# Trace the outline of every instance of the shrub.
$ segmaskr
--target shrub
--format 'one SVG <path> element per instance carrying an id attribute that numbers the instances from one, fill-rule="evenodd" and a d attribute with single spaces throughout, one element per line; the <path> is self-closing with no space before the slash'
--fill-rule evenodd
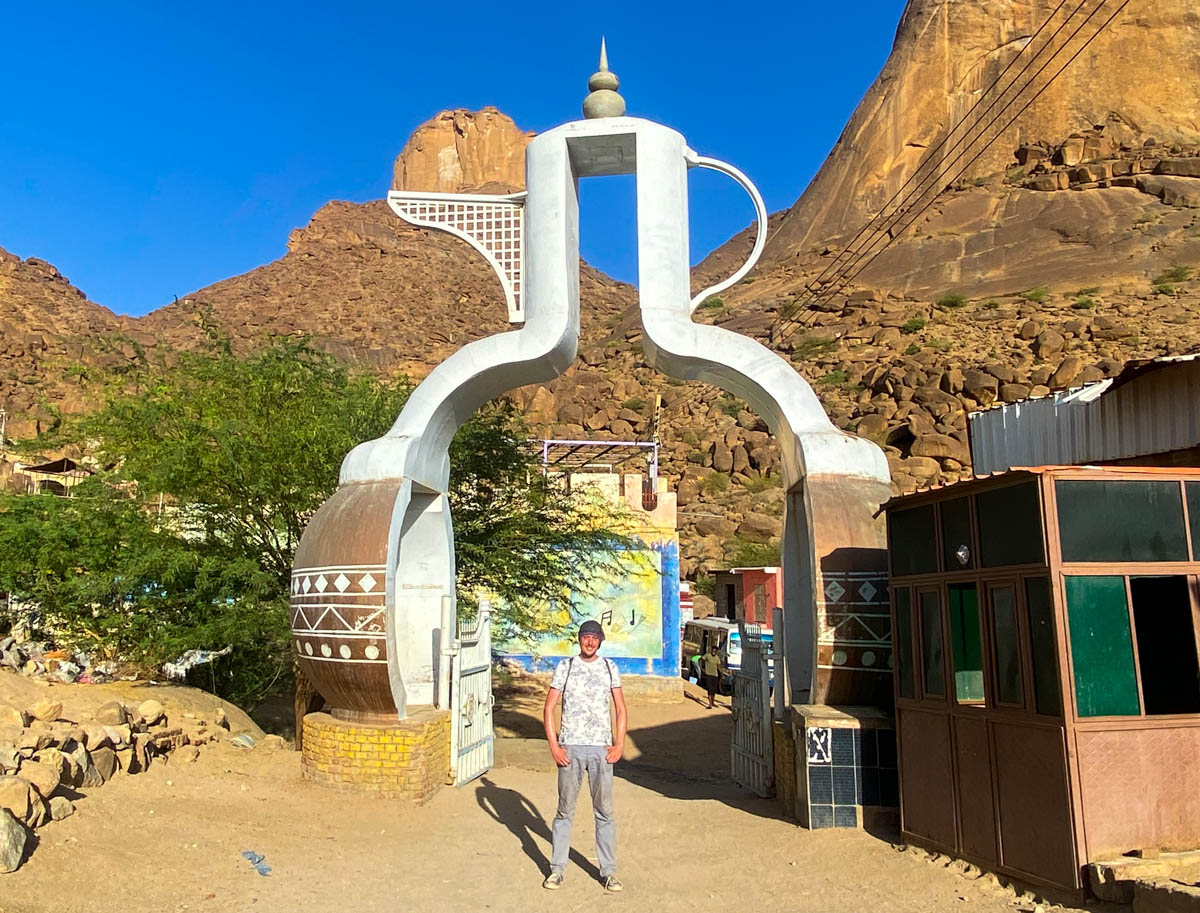
<path id="1" fill-rule="evenodd" d="M 793 345 L 792 361 L 816 357 L 829 352 L 836 348 L 838 340 L 824 340 L 810 336 L 806 336 Z"/>
<path id="2" fill-rule="evenodd" d="M 629 409 L 635 411 L 639 411 L 645 407 L 646 402 L 643 398 L 634 397 L 623 402 L 623 408 Z"/>
<path id="3" fill-rule="evenodd" d="M 956 292 L 951 292 L 937 299 L 935 304 L 940 307 L 950 309 L 962 307 L 967 301 L 966 297 L 960 293 Z"/>
<path id="4" fill-rule="evenodd" d="M 717 401 L 718 408 L 728 416 L 735 417 L 743 410 L 744 406 L 739 399 L 729 394 L 723 394 Z"/>
<path id="5" fill-rule="evenodd" d="M 1035 303 L 1040 303 L 1044 302 L 1048 294 L 1049 290 L 1047 286 L 1038 286 L 1024 291 L 1019 294 L 1019 298 Z"/>
<path id="6" fill-rule="evenodd" d="M 954 343 L 950 340 L 936 338 L 928 340 L 927 345 L 931 348 L 943 353 L 949 352 L 953 347 Z"/>
<path id="7" fill-rule="evenodd" d="M 757 493 L 782 486 L 782 478 L 777 475 L 769 475 L 756 478 L 747 477 L 742 479 L 741 483 L 744 489 L 751 493 Z"/>
<path id="8" fill-rule="evenodd" d="M 732 566 L 739 567 L 747 567 L 778 566 L 780 562 L 780 544 L 776 541 L 764 543 L 751 541 L 736 535 L 726 543 L 726 557 Z"/>
<path id="9" fill-rule="evenodd" d="M 911 343 L 904 351 L 904 355 L 912 356 L 917 354 L 921 351 L 921 347 L 915 343 Z"/>
<path id="10" fill-rule="evenodd" d="M 1092 286 L 1094 287 L 1089 287 L 1080 289 L 1075 292 L 1075 296 L 1079 297 L 1095 295 L 1100 291 L 1100 287 Z"/>
<path id="11" fill-rule="evenodd" d="M 1006 184 L 1017 184 L 1024 180 L 1026 176 L 1026 172 L 1024 168 L 1018 168 L 1007 172 L 1006 173 L 1002 181 Z"/>
<path id="12" fill-rule="evenodd" d="M 1185 281 L 1190 277 L 1192 272 L 1191 268 L 1184 266 L 1177 265 L 1161 273 L 1153 280 L 1155 284 L 1172 283 L 1177 283 Z"/>
<path id="13" fill-rule="evenodd" d="M 1072 305 L 1072 308 L 1078 310 L 1089 310 L 1095 307 L 1096 302 L 1091 296 L 1083 296 L 1076 299 Z"/>
<path id="14" fill-rule="evenodd" d="M 920 316 L 916 316 L 909 319 L 902 324 L 900 328 L 901 333 L 906 335 L 914 333 L 924 328 L 926 324 L 925 318 Z"/>
<path id="15" fill-rule="evenodd" d="M 838 369 L 828 372 L 817 380 L 819 384 L 830 386 L 841 386 L 847 383 L 849 377 L 848 372 Z"/>
<path id="16" fill-rule="evenodd" d="M 1165 282 L 1156 282 L 1152 288 L 1153 292 L 1157 295 L 1175 295 L 1175 287 L 1169 283 Z"/>
<path id="17" fill-rule="evenodd" d="M 727 491 L 730 485 L 730 479 L 728 475 L 722 472 L 714 471 L 705 477 L 700 483 L 701 490 L 709 494 L 717 494 Z"/>
<path id="18" fill-rule="evenodd" d="M 717 311 L 722 309 L 726 306 L 724 300 L 720 295 L 715 295 L 707 298 L 698 306 L 697 310 L 704 311 Z"/>

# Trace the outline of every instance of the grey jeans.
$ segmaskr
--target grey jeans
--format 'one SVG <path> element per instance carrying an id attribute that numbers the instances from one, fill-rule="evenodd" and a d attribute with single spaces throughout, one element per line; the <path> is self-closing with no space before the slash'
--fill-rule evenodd
<path id="1" fill-rule="evenodd" d="M 613 765 L 606 760 L 607 747 L 602 746 L 566 746 L 568 766 L 558 768 L 558 804 L 552 827 L 551 872 L 563 874 L 568 861 L 573 818 L 585 771 L 587 772 L 595 823 L 595 838 L 601 878 L 615 873 L 615 821 L 613 813 Z"/>

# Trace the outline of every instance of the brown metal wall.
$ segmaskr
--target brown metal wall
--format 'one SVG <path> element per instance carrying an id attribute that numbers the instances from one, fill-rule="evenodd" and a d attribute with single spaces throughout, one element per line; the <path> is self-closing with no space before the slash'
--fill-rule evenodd
<path id="1" fill-rule="evenodd" d="M 1200 726 L 1195 720 L 1178 728 L 1111 729 L 1106 731 L 1075 730 L 1075 738 L 1082 802 L 1087 861 L 1094 861 L 1138 848 L 1193 849 L 1200 844 Z"/>
<path id="2" fill-rule="evenodd" d="M 1070 796 L 1068 791 L 1064 736 L 1062 728 L 995 721 L 992 732 L 995 746 L 996 785 L 1002 860 L 1005 868 L 1037 877 L 1061 886 L 1078 886 L 1079 870 L 1074 859 Z"/>
<path id="3" fill-rule="evenodd" d="M 930 713 L 907 708 L 897 710 L 899 743 L 901 756 L 901 799 L 904 831 L 927 839 L 952 850 L 956 849 L 953 779 L 948 716 L 941 713 Z"/>

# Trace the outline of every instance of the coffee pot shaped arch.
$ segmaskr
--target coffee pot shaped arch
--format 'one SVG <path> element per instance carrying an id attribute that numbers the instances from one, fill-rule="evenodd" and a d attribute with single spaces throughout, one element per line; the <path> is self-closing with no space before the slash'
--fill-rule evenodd
<path id="1" fill-rule="evenodd" d="M 448 499 L 450 442 L 458 428 L 484 403 L 519 386 L 549 381 L 566 370 L 576 357 L 579 334 L 579 179 L 631 173 L 636 178 L 639 310 L 647 361 L 668 376 L 711 383 L 741 398 L 765 420 L 779 443 L 786 494 L 782 547 L 788 697 L 795 703 L 890 704 L 891 679 L 884 540 L 876 509 L 890 495 L 887 462 L 877 446 L 833 427 L 811 387 L 783 359 L 751 338 L 691 320 L 694 309 L 704 298 L 736 282 L 753 266 L 765 242 L 766 210 L 756 189 L 736 168 L 695 154 L 678 131 L 648 120 L 625 116 L 602 116 L 562 125 L 532 139 L 526 150 L 526 193 L 507 196 L 391 192 L 388 204 L 407 222 L 452 231 L 480 251 L 498 273 L 516 329 L 470 343 L 439 364 L 414 391 L 388 434 L 358 446 L 343 461 L 338 490 L 313 518 L 297 552 L 293 584 L 293 633 L 302 666 L 342 719 L 391 720 L 404 717 L 410 705 L 447 705 L 443 645 L 452 639 L 455 597 L 453 531 Z M 758 237 L 750 258 L 733 276 L 696 296 L 690 296 L 687 175 L 691 167 L 709 167 L 729 174 L 750 192 L 758 218 Z"/>

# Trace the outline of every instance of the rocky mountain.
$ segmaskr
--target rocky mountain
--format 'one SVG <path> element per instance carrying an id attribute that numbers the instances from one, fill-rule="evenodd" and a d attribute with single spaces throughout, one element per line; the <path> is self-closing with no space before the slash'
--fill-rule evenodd
<path id="1" fill-rule="evenodd" d="M 853 232 L 882 210 L 919 168 L 954 176 L 974 155 L 960 155 L 978 137 L 998 137 L 965 172 L 967 179 L 1015 167 L 1014 151 L 1077 139 L 1075 161 L 1101 158 L 1113 149 L 1153 140 L 1158 148 L 1200 144 L 1200 69 L 1192 65 L 1200 54 L 1200 12 L 1192 0 L 1137 0 L 1105 24 L 1121 4 L 1098 0 L 1053 5 L 1035 0 L 989 0 L 971 3 L 954 0 L 909 0 L 899 24 L 892 53 L 809 187 L 783 220 L 768 249 L 767 260 L 786 261 L 814 246 Z"/>
<path id="2" fill-rule="evenodd" d="M 1200 71 L 1180 65 L 1200 52 L 1200 15 L 1184 0 L 1143 0 L 1129 6 L 961 177 L 933 187 L 913 223 L 887 233 L 887 247 L 862 271 L 843 269 L 854 232 L 880 213 L 952 127 L 1023 49 L 1034 55 L 1049 7 L 1016 0 L 909 0 L 890 58 L 816 178 L 792 209 L 772 216 L 767 256 L 751 276 L 698 311 L 697 317 L 756 337 L 790 360 L 817 391 L 836 425 L 877 440 L 888 454 L 897 491 L 968 473 L 967 412 L 1115 374 L 1126 360 L 1200 349 L 1200 284 L 1192 273 L 1200 264 Z M 116 317 L 87 301 L 45 263 L 0 258 L 0 300 L 3 304 L 5 357 L 4 407 L 36 423 L 43 401 L 83 407 L 87 388 L 69 362 L 128 358 L 136 345 L 192 345 L 201 338 L 196 317 L 205 313 L 246 349 L 274 333 L 309 332 L 322 345 L 373 370 L 421 376 L 460 345 L 505 327 L 501 290 L 480 258 L 452 237 L 404 225 L 381 203 L 333 203 L 292 234 L 282 259 L 214 285 L 138 320 Z M 652 371 L 642 359 L 635 290 L 584 266 L 581 357 L 561 378 L 511 393 L 540 432 L 553 437 L 627 439 L 658 433 L 663 471 L 678 488 L 685 574 L 731 563 L 765 563 L 777 543 L 782 505 L 774 444 L 763 423 L 734 398 L 702 385 L 674 382 Z M 443 112 L 417 130 L 396 159 L 395 186 L 420 190 L 506 192 L 521 188 L 521 154 L 530 136 L 496 110 Z M 737 268 L 754 240 L 748 229 L 709 256 L 693 272 L 696 289 Z M 30 357 L 25 328 L 39 328 L 49 347 Z M 1085 0 L 1083 15 L 1096 8 L 1095 25 L 1108 16 L 1097 0 Z"/>
<path id="3" fill-rule="evenodd" d="M 493 107 L 486 107 L 477 112 L 460 109 L 441 112 L 414 132 L 395 161 L 393 189 L 414 191 L 510 193 L 524 188 L 524 150 L 533 134 L 520 129 L 513 120 Z"/>

